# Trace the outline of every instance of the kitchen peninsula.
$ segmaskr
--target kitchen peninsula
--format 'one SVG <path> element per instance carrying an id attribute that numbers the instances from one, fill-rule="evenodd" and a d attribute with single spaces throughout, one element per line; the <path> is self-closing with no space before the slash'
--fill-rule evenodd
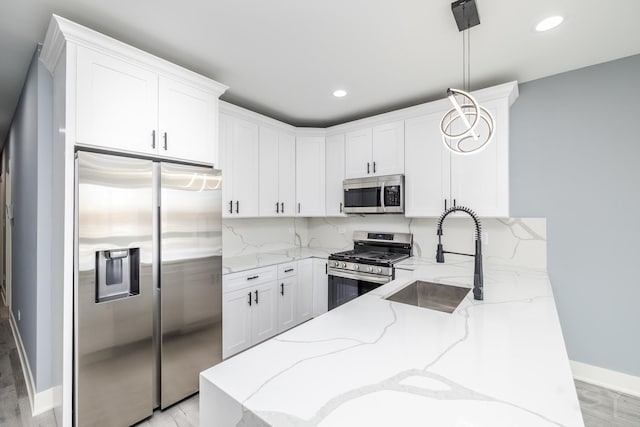
<path id="1" fill-rule="evenodd" d="M 405 270 L 399 278 L 363 296 L 225 361 L 200 374 L 200 425 L 233 426 L 324 426 L 375 425 L 532 426 L 546 425 L 583 426 L 582 419 L 549 280 L 545 270 L 485 263 L 485 300 L 476 302 L 470 292 L 457 309 L 451 314 L 384 300 L 416 278 L 469 287 L 474 264 L 465 257 L 449 256 L 445 265 L 414 257 L 402 262 L 396 268 Z"/>

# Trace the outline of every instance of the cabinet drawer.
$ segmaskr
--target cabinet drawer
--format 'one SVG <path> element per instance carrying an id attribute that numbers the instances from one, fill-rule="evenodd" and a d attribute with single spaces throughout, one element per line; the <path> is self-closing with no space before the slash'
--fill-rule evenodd
<path id="1" fill-rule="evenodd" d="M 297 275 L 297 264 L 299 264 L 295 261 L 293 261 L 289 263 L 280 264 L 277 266 L 278 272 L 277 271 L 278 279 L 280 279 Z"/>
<path id="2" fill-rule="evenodd" d="M 236 273 L 227 274 L 223 276 L 223 293 L 225 293 L 268 282 L 276 280 L 276 266 L 271 266 L 269 267 L 259 268 Z"/>

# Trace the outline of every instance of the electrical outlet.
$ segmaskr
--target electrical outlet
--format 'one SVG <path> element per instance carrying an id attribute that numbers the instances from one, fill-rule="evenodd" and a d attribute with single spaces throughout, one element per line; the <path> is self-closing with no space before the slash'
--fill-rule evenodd
<path id="1" fill-rule="evenodd" d="M 20 321 L 21 315 L 21 313 L 19 309 L 17 312 L 17 320 Z"/>

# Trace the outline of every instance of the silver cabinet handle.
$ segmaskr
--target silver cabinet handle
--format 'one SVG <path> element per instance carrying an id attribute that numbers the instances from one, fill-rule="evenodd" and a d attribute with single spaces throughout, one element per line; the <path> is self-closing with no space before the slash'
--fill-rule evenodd
<path id="1" fill-rule="evenodd" d="M 152 132 L 152 148 L 155 149 L 156 147 L 156 132 L 154 129 Z"/>
<path id="2" fill-rule="evenodd" d="M 164 149 L 166 152 L 167 148 L 167 144 L 168 146 L 167 141 L 168 139 L 167 132 L 164 132 L 163 136 L 164 140 Z"/>

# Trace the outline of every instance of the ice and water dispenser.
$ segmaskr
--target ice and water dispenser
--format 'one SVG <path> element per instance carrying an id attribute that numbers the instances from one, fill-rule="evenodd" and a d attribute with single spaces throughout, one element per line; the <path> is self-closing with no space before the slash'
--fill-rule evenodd
<path id="1" fill-rule="evenodd" d="M 125 249 L 115 249 L 99 251 L 96 252 L 96 302 L 99 303 L 127 297 L 134 296 L 139 294 L 139 260 L 140 248 L 127 248 Z"/>

